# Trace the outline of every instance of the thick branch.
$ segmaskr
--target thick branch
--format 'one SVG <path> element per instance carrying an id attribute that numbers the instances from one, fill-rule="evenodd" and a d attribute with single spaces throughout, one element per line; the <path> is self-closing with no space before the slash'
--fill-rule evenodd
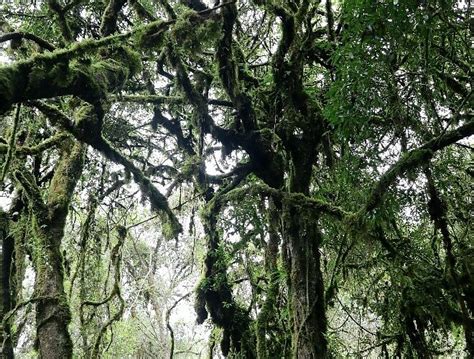
<path id="1" fill-rule="evenodd" d="M 237 16 L 237 9 L 234 3 L 222 9 L 223 23 L 223 35 L 218 45 L 218 49 L 216 55 L 217 60 L 219 64 L 219 76 L 225 90 L 238 112 L 238 115 L 242 122 L 245 132 L 248 133 L 255 129 L 256 125 L 255 115 L 250 98 L 241 91 L 239 79 L 239 70 L 233 56 L 232 45 L 232 35 L 233 29 Z"/>
<path id="2" fill-rule="evenodd" d="M 40 54 L 8 66 L 0 67 L 0 114 L 8 111 L 13 104 L 24 101 L 68 95 L 75 95 L 92 104 L 97 103 L 106 93 L 122 87 L 124 82 L 138 71 L 140 67 L 140 61 L 133 52 L 124 47 L 116 47 L 108 54 L 108 58 L 93 64 L 87 61 L 71 63 L 72 59 L 80 60 L 84 55 L 116 43 L 123 43 L 133 35 L 137 33 L 142 35 L 133 39 L 140 44 L 146 41 L 151 41 L 163 34 L 174 21 L 156 21 L 149 24 L 138 27 L 128 33 L 110 36 L 95 41 L 85 40 L 75 44 L 66 49 L 57 50 L 47 54 Z"/>
<path id="3" fill-rule="evenodd" d="M 300 193 L 291 193 L 275 189 L 263 184 L 252 184 L 251 186 L 234 189 L 221 198 L 226 201 L 235 200 L 240 200 L 244 194 L 245 196 L 252 195 L 264 195 L 269 196 L 279 201 L 286 202 L 313 210 L 317 212 L 325 213 L 339 220 L 342 220 L 351 216 L 351 213 L 347 212 L 342 209 L 323 200 L 312 198 Z"/>
<path id="4" fill-rule="evenodd" d="M 463 126 L 434 138 L 418 148 L 408 152 L 385 172 L 373 189 L 365 206 L 361 211 L 361 215 L 369 212 L 376 208 L 381 202 L 387 190 L 395 181 L 402 174 L 407 171 L 415 168 L 425 163 L 430 160 L 435 152 L 444 148 L 464 138 L 474 134 L 474 121 L 471 120 Z"/>
<path id="5" fill-rule="evenodd" d="M 41 47 L 45 49 L 50 51 L 54 51 L 56 49 L 54 45 L 34 34 L 25 32 L 9 32 L 11 33 L 7 33 L 0 36 L 0 43 L 11 40 L 16 40 L 25 39 L 30 40 L 34 42 Z"/>
<path id="6" fill-rule="evenodd" d="M 119 96 L 114 96 L 113 99 L 118 102 L 148 103 L 160 104 L 164 103 L 169 104 L 180 104 L 185 102 L 185 98 L 173 96 L 151 95 L 121 95 Z M 220 106 L 227 107 L 233 107 L 232 102 L 224 100 L 218 99 L 206 99 L 207 103 L 210 105 Z"/>
<path id="7" fill-rule="evenodd" d="M 13 176 L 18 182 L 22 187 L 26 194 L 31 205 L 32 205 L 36 212 L 46 212 L 46 205 L 43 200 L 40 190 L 29 172 L 17 170 L 13 172 Z"/>
<path id="8" fill-rule="evenodd" d="M 66 11 L 64 9 L 59 3 L 57 0 L 48 0 L 47 4 L 50 9 L 55 16 L 57 20 L 59 26 L 63 37 L 66 42 L 71 42 L 74 40 L 73 37 L 71 29 L 65 15 Z"/>
<path id="9" fill-rule="evenodd" d="M 100 31 L 103 36 L 107 36 L 112 34 L 117 31 L 117 23 L 118 15 L 120 11 L 125 4 L 127 0 L 110 0 L 107 6 L 104 11 L 100 27 Z"/>
<path id="10" fill-rule="evenodd" d="M 50 148 L 58 145 L 64 141 L 69 135 L 63 132 L 59 132 L 42 142 L 37 145 L 33 146 L 22 146 L 16 148 L 15 153 L 25 155 L 36 155 Z M 0 143 L 0 153 L 6 153 L 9 146 Z"/>

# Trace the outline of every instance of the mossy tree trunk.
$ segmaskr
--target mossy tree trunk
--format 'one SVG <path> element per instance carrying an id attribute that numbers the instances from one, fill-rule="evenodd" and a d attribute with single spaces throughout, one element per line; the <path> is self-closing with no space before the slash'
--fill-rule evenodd
<path id="1" fill-rule="evenodd" d="M 228 262 L 223 251 L 221 236 L 217 223 L 217 216 L 221 207 L 208 197 L 208 212 L 203 215 L 203 227 L 206 234 L 207 250 L 206 256 L 204 262 L 205 266 L 203 279 L 199 284 L 197 291 L 197 301 L 195 307 L 198 318 L 197 319 L 198 323 L 203 323 L 209 314 L 213 323 L 223 330 L 220 348 L 225 356 L 236 354 L 242 355 L 246 358 L 255 358 L 254 350 L 255 346 L 253 336 L 250 330 L 250 319 L 247 312 L 235 302 L 232 291 L 232 287 L 227 274 Z"/>
<path id="2" fill-rule="evenodd" d="M 28 195 L 29 204 L 33 213 L 32 226 L 33 258 L 33 263 L 36 274 L 34 295 L 36 304 L 37 349 L 41 358 L 56 359 L 72 358 L 72 344 L 68 329 L 71 317 L 69 307 L 64 290 L 64 274 L 62 257 L 60 249 L 70 202 L 77 182 L 81 176 L 83 165 L 84 145 L 67 141 L 62 149 L 60 158 L 50 185 L 47 199 L 45 203 L 32 177 L 28 173 L 22 174 L 18 171 L 14 174 Z"/>
<path id="3" fill-rule="evenodd" d="M 286 209 L 285 228 L 288 254 L 287 269 L 289 276 L 289 297 L 292 331 L 292 358 L 327 358 L 326 321 L 324 298 L 324 287 L 322 274 L 320 266 L 320 256 L 319 249 L 321 237 L 314 222 L 303 213 L 294 207 Z"/>
<path id="4" fill-rule="evenodd" d="M 10 311 L 12 306 L 11 295 L 10 277 L 13 254 L 13 238 L 10 236 L 8 218 L 7 214 L 0 210 L 0 293 L 0 318 L 1 322 L 0 337 L 0 357 L 9 359 L 14 357 L 13 347 L 11 335 L 11 330 L 9 321 L 4 321 L 5 315 Z"/>
<path id="5" fill-rule="evenodd" d="M 275 357 L 279 355 L 286 356 L 285 348 L 284 344 L 286 340 L 285 333 L 278 332 L 273 335 L 271 327 L 275 327 L 278 319 L 277 309 L 278 305 L 277 301 L 279 292 L 280 278 L 278 263 L 279 248 L 281 241 L 279 233 L 279 214 L 281 210 L 281 203 L 270 198 L 267 212 L 268 232 L 268 242 L 265 251 L 265 270 L 268 281 L 266 292 L 266 296 L 257 318 L 256 324 L 257 358 L 268 358 Z"/>
<path id="6" fill-rule="evenodd" d="M 327 323 L 325 310 L 324 285 L 321 269 L 321 256 L 319 251 L 321 243 L 321 234 L 318 228 L 318 218 L 315 218 L 314 212 L 310 213 L 306 210 L 293 204 L 287 203 L 283 206 L 282 217 L 282 226 L 286 263 L 286 270 L 288 274 L 289 302 L 292 333 L 292 358 L 328 358 L 326 337 Z M 308 195 L 311 172 L 312 160 L 308 158 L 298 166 L 294 166 L 294 170 L 289 179 L 289 191 Z"/>

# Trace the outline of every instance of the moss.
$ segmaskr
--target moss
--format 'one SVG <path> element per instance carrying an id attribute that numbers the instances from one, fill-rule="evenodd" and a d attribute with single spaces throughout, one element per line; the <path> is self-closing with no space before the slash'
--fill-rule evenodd
<path id="1" fill-rule="evenodd" d="M 140 56 L 126 46 L 117 46 L 109 39 L 106 43 L 112 43 L 106 51 L 106 56 L 100 57 L 94 62 L 88 50 L 92 50 L 104 45 L 100 40 L 96 41 L 88 40 L 74 45 L 67 49 L 35 56 L 27 60 L 21 61 L 9 66 L 0 67 L 0 97 L 2 101 L 0 105 L 0 114 L 9 110 L 13 103 L 40 98 L 47 98 L 66 95 L 76 95 L 91 103 L 95 103 L 99 99 L 104 97 L 105 93 L 121 88 L 128 79 L 140 71 L 141 67 Z"/>
<path id="2" fill-rule="evenodd" d="M 21 66 L 17 65 L 10 66 L 0 67 L 0 115 L 8 111 L 11 107 L 17 97 L 19 97 L 26 85 L 25 69 Z"/>
<path id="3" fill-rule="evenodd" d="M 159 48 L 163 46 L 164 35 L 170 23 L 166 22 L 155 22 L 145 27 L 141 28 L 135 32 L 134 37 L 134 41 L 136 46 L 147 49 L 152 49 Z"/>
<path id="4" fill-rule="evenodd" d="M 174 40 L 176 46 L 192 55 L 200 52 L 204 46 L 211 44 L 220 36 L 220 25 L 218 21 L 200 16 L 195 11 L 189 10 L 185 10 L 178 18 L 170 33 L 170 37 Z"/>
<path id="5" fill-rule="evenodd" d="M 162 224 L 162 233 L 165 239 L 170 239 L 177 238 L 177 237 L 182 230 L 182 227 L 180 223 L 176 221 L 170 219 L 168 215 L 162 213 L 162 215 L 160 216 Z M 156 207 L 155 210 L 157 210 Z"/>
<path id="6" fill-rule="evenodd" d="M 207 280 L 206 278 L 202 278 L 199 282 L 197 287 L 195 291 L 196 295 L 196 297 L 194 307 L 197 317 L 197 322 L 198 324 L 202 324 L 208 317 L 208 313 L 206 309 L 206 298 L 205 294 L 206 292 Z"/>
<path id="7" fill-rule="evenodd" d="M 142 65 L 141 56 L 139 52 L 135 51 L 128 47 L 123 47 L 122 49 L 123 53 L 123 57 L 126 62 L 127 66 L 129 70 L 129 74 L 132 76 L 139 73 L 142 69 Z"/>
<path id="8" fill-rule="evenodd" d="M 365 211 L 368 212 L 374 209 L 379 203 L 386 192 L 388 187 L 392 184 L 399 175 L 406 173 L 416 168 L 421 163 L 429 159 L 433 155 L 433 151 L 428 148 L 423 148 L 421 149 L 414 150 L 405 154 L 403 158 L 389 169 L 382 177 L 372 191 L 365 207 Z"/>
<path id="9" fill-rule="evenodd" d="M 58 165 L 49 189 L 48 198 L 48 204 L 53 211 L 64 211 L 64 208 L 67 208 L 72 196 L 72 193 L 75 187 L 76 181 L 80 176 L 82 172 L 84 155 L 84 146 L 77 142 L 69 141 L 65 141 L 63 147 L 63 156 Z"/>
<path id="10" fill-rule="evenodd" d="M 190 157 L 186 159 L 184 163 L 180 169 L 182 176 L 186 178 L 198 173 L 200 167 L 202 162 L 199 156 L 190 156 Z"/>
<path id="11" fill-rule="evenodd" d="M 12 68 L 0 67 L 0 97 L 2 100 L 0 103 L 0 113 L 4 112 L 10 108 L 13 97 L 13 94 L 15 86 L 14 82 L 15 80 L 15 71 L 11 71 Z"/>

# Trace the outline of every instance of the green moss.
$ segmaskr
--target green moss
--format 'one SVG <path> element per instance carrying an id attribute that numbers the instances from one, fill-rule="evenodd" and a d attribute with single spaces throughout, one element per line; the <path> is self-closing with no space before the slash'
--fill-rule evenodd
<path id="1" fill-rule="evenodd" d="M 149 49 L 153 49 L 162 47 L 164 38 L 165 31 L 168 27 L 169 24 L 166 22 L 157 22 L 145 27 L 141 28 L 135 32 L 134 37 L 134 41 L 137 46 L 142 48 Z"/>
<path id="2" fill-rule="evenodd" d="M 84 145 L 77 142 L 65 141 L 63 148 L 63 152 L 62 157 L 56 169 L 55 174 L 51 182 L 48 195 L 48 204 L 50 208 L 50 216 L 52 216 L 58 212 L 67 212 L 67 208 L 72 196 L 76 182 L 79 178 L 82 172 L 84 156 Z M 65 218 L 65 213 L 60 214 L 60 216 Z"/>
<path id="3" fill-rule="evenodd" d="M 16 98 L 25 86 L 26 79 L 24 75 L 25 69 L 18 65 L 13 65 L 11 66 L 0 67 L 0 115 L 6 112 L 10 109 Z"/>
<path id="4" fill-rule="evenodd" d="M 177 238 L 177 237 L 182 230 L 180 223 L 176 221 L 170 220 L 169 216 L 165 214 L 163 214 L 159 217 L 161 218 L 162 228 L 162 233 L 165 238 L 166 239 L 170 239 Z"/>
<path id="5" fill-rule="evenodd" d="M 207 278 L 203 277 L 202 277 L 197 286 L 195 292 L 196 293 L 196 297 L 194 307 L 195 311 L 197 315 L 197 321 L 200 325 L 201 324 L 207 319 L 208 315 L 208 313 L 206 309 L 206 294 L 205 296 L 207 286 L 208 286 L 207 282 Z"/>
<path id="6" fill-rule="evenodd" d="M 176 46 L 181 49 L 192 55 L 201 52 L 202 48 L 214 42 L 220 35 L 220 27 L 219 22 L 208 18 L 207 19 L 199 15 L 195 11 L 189 10 L 185 10 L 178 18 L 170 33 L 170 37 L 174 40 Z"/>
<path id="7" fill-rule="evenodd" d="M 180 169 L 182 175 L 187 178 L 197 173 L 201 164 L 201 160 L 199 156 L 192 156 L 188 158 L 187 158 L 184 163 Z"/>
<path id="8" fill-rule="evenodd" d="M 0 113 L 4 112 L 10 108 L 13 97 L 15 76 L 14 71 L 11 71 L 12 68 L 0 67 L 0 97 L 2 100 L 0 103 Z"/>

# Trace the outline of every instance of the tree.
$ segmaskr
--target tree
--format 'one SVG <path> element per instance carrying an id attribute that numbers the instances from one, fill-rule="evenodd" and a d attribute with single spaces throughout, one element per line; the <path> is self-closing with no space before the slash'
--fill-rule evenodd
<path id="1" fill-rule="evenodd" d="M 468 139 L 473 133 L 468 5 L 446 1 L 433 4 L 408 0 L 391 2 L 347 1 L 335 4 L 306 1 L 218 1 L 212 6 L 200 1 L 158 1 L 61 2 L 52 0 L 37 7 L 7 6 L 2 25 L 7 30 L 0 42 L 10 41 L 9 55 L 14 61 L 0 68 L 0 114 L 12 124 L 4 127 L 2 181 L 19 192 L 24 232 L 36 274 L 35 293 L 37 337 L 40 357 L 72 358 L 73 350 L 68 329 L 70 310 L 64 288 L 64 256 L 61 252 L 68 211 L 79 180 L 98 190 L 97 196 L 91 194 L 80 240 L 81 255 L 77 257 L 82 292 L 79 310 L 83 329 L 84 307 L 95 307 L 116 300 L 115 315 L 94 330 L 96 338 L 90 356 L 99 357 L 104 335 L 123 314 L 125 305 L 121 288 L 122 248 L 127 239 L 127 226 L 117 224 L 116 244 L 108 246 L 114 279 L 109 295 L 103 300 L 87 301 L 86 258 L 99 249 L 90 246 L 90 225 L 101 202 L 132 179 L 161 220 L 163 236 L 183 241 L 183 227 L 169 202 L 178 198 L 178 211 L 186 201 L 200 205 L 204 247 L 203 275 L 196 289 L 196 314 L 200 324 L 208 318 L 219 331 L 220 349 L 225 356 L 317 358 L 355 354 L 337 343 L 347 342 L 328 314 L 348 318 L 366 333 L 358 336 L 357 345 L 367 339 L 367 352 L 380 347 L 381 355 L 431 357 L 447 346 L 436 339 L 443 331 L 453 336 L 462 327 L 467 352 L 473 354 L 472 247 L 469 241 L 469 201 L 454 201 L 452 194 L 466 192 L 472 172 L 465 157 L 472 149 Z M 96 152 L 125 170 L 110 180 L 108 169 L 97 183 L 93 171 L 81 179 L 84 166 L 97 167 Z M 82 332 L 83 344 L 89 341 L 87 332 Z M 353 318 L 357 312 L 364 320 Z"/>

